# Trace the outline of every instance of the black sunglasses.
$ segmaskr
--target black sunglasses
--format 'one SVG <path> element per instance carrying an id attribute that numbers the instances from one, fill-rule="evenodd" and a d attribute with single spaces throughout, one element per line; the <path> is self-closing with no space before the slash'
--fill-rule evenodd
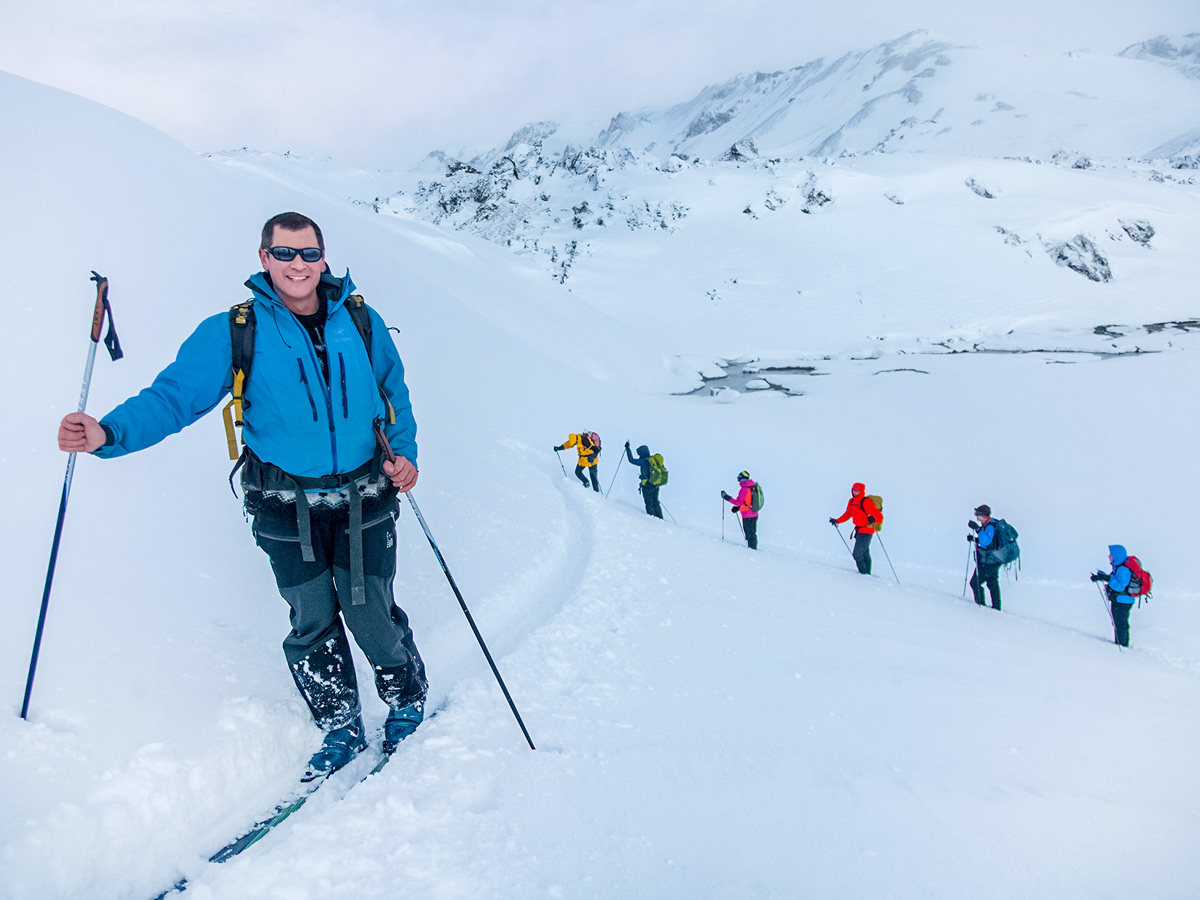
<path id="1" fill-rule="evenodd" d="M 272 246 L 268 252 L 278 261 L 292 261 L 298 254 L 304 262 L 311 263 L 319 261 L 323 255 L 323 250 L 315 247 L 299 249 L 282 246 Z"/>

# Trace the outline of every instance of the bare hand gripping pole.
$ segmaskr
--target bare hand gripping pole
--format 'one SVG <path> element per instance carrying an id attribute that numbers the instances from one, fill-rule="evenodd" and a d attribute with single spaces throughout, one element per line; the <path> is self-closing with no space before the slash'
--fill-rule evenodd
<path id="1" fill-rule="evenodd" d="M 42 640 L 57 557 L 61 539 L 76 457 L 75 452 L 69 455 L 38 620 L 20 715 L 21 719 L 26 719 Z M 97 348 L 106 317 L 108 321 L 108 328 L 103 340 L 112 360 L 116 361 L 124 356 L 115 330 L 108 298 L 108 280 L 94 271 L 91 280 L 97 283 L 97 292 L 88 354 L 78 407 L 79 412 L 85 411 Z"/>
<path id="2" fill-rule="evenodd" d="M 411 491 L 404 492 L 417 519 L 420 524 L 450 586 L 455 595 L 512 712 L 531 750 L 536 749 L 528 731 L 478 628 L 452 575 Z M 387 460 L 394 463 L 396 458 L 388 442 L 383 430 L 382 422 L 377 420 L 375 426 L 377 440 Z"/>

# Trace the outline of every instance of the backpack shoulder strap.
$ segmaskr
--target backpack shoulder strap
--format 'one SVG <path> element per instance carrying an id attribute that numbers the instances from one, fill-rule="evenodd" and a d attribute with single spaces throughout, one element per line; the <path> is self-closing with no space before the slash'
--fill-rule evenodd
<path id="1" fill-rule="evenodd" d="M 368 306 L 361 295 L 355 294 L 348 298 L 345 305 L 351 317 L 365 344 L 369 361 L 371 361 L 373 327 Z"/>
<path id="2" fill-rule="evenodd" d="M 347 298 L 345 305 L 365 345 L 369 363 L 373 366 L 372 351 L 373 325 L 369 308 L 361 294 L 354 294 Z M 386 421 L 390 424 L 396 424 L 395 411 L 381 383 L 379 389 L 380 396 L 383 401 L 386 412 Z"/>
<path id="3" fill-rule="evenodd" d="M 234 426 L 242 427 L 243 423 L 244 398 L 253 362 L 256 330 L 256 322 L 253 298 L 232 306 L 229 312 L 230 335 L 231 339 L 232 397 L 222 411 L 230 459 L 236 461 L 239 457 L 238 444 Z"/>

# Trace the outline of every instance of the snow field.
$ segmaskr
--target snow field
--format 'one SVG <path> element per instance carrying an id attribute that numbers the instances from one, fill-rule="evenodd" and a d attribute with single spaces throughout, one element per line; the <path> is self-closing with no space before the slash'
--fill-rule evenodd
<path id="1" fill-rule="evenodd" d="M 0 898 L 148 898 L 187 873 L 197 899 L 237 898 L 548 897 L 1186 897 L 1194 894 L 1200 641 L 1186 500 L 1195 495 L 1194 349 L 1185 334 L 1163 353 L 1103 359 L 1077 354 L 915 354 L 896 334 L 991 334 L 989 305 L 897 285 L 886 314 L 912 318 L 892 331 L 844 321 L 840 304 L 814 305 L 802 326 L 770 302 L 741 308 L 759 334 L 716 306 L 706 312 L 664 275 L 639 315 L 677 303 L 655 326 L 634 323 L 635 291 L 582 289 L 565 296 L 531 265 L 477 240 L 355 208 L 323 191 L 189 154 L 135 122 L 4 76 L 0 99 L 28 141 L 0 142 L 1 242 L 38 280 L 16 303 L 22 341 L 0 359 L 0 413 L 11 429 L 0 459 L 23 476 L 10 485 L 1 680 L 10 687 L 0 731 L 7 775 L 0 790 Z M 98 360 L 89 409 L 101 413 L 149 381 L 199 320 L 241 298 L 260 222 L 280 209 L 301 207 L 323 224 L 335 271 L 348 265 L 366 296 L 395 327 L 421 429 L 421 507 L 540 750 L 529 752 L 412 514 L 401 514 L 397 595 L 412 621 L 440 709 L 382 774 L 345 795 L 319 794 L 280 831 L 224 867 L 203 859 L 275 802 L 320 740 L 281 662 L 287 609 L 225 483 L 224 433 L 216 414 L 134 458 L 79 461 L 29 723 L 16 718 L 65 459 L 52 445 L 56 424 L 77 398 L 94 266 L 108 275 L 127 360 Z M 1184 294 L 1136 293 L 1159 274 L 1112 291 L 1038 260 L 1040 296 L 1056 300 L 1030 336 L 1076 335 L 1104 310 L 1136 323 L 1189 313 Z M 674 355 L 820 351 L 804 395 L 669 396 L 692 384 Z M 645 517 L 631 466 L 622 464 L 607 502 L 563 475 L 549 448 L 584 427 L 604 435 L 600 482 L 607 490 L 624 438 L 663 453 L 672 476 L 661 497 L 680 525 Z M 967 517 L 983 501 L 1020 529 L 1024 566 L 998 614 L 961 599 Z M 1118 652 L 1088 572 L 1102 566 L 1107 543 L 1124 542 L 1156 575 L 1156 599 L 1133 612 L 1133 649 Z M 885 497 L 885 542 L 903 585 L 896 586 L 877 543 L 874 578 L 859 577 L 826 519 L 841 512 L 856 479 Z M 757 555 L 741 547 L 731 519 L 721 544 L 718 495 L 744 467 L 768 490 Z M 843 230 L 802 263 L 815 279 L 865 221 L 847 213 Z M 1181 241 L 1197 227 L 1180 200 L 1163 232 Z M 678 277 L 695 251 L 663 244 Z M 368 727 L 384 714 L 362 677 Z M 921 257 L 932 277 L 954 252 Z"/>

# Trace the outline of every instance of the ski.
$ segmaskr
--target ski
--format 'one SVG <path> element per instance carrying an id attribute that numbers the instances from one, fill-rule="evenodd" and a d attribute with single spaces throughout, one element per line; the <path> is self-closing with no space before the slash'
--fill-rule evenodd
<path id="1" fill-rule="evenodd" d="M 321 787 L 332 778 L 336 778 L 338 771 L 309 782 L 301 782 L 300 787 L 277 805 L 272 812 L 255 823 L 238 837 L 208 857 L 208 862 L 221 864 L 237 856 L 264 838 L 279 825 L 304 806 L 307 801 Z M 395 754 L 381 751 L 379 760 L 360 778 L 346 787 L 346 792 L 382 771 Z M 171 895 L 185 892 L 191 883 L 187 877 L 182 877 L 168 889 L 155 896 L 152 900 L 164 900 Z M 424 719 L 425 723 L 437 715 L 440 707 Z M 370 746 L 377 746 L 377 740 L 372 739 Z M 374 738 L 379 738 L 382 733 L 377 733 Z"/>
<path id="2" fill-rule="evenodd" d="M 328 780 L 329 775 L 310 782 L 302 782 L 300 787 L 282 801 L 266 816 L 253 824 L 246 831 L 211 855 L 207 860 L 211 863 L 223 863 L 238 855 L 263 838 L 276 827 L 305 805 L 308 799 Z M 156 896 L 153 900 L 162 900 L 174 893 L 182 893 L 189 885 L 189 878 L 183 877 L 170 888 Z"/>

